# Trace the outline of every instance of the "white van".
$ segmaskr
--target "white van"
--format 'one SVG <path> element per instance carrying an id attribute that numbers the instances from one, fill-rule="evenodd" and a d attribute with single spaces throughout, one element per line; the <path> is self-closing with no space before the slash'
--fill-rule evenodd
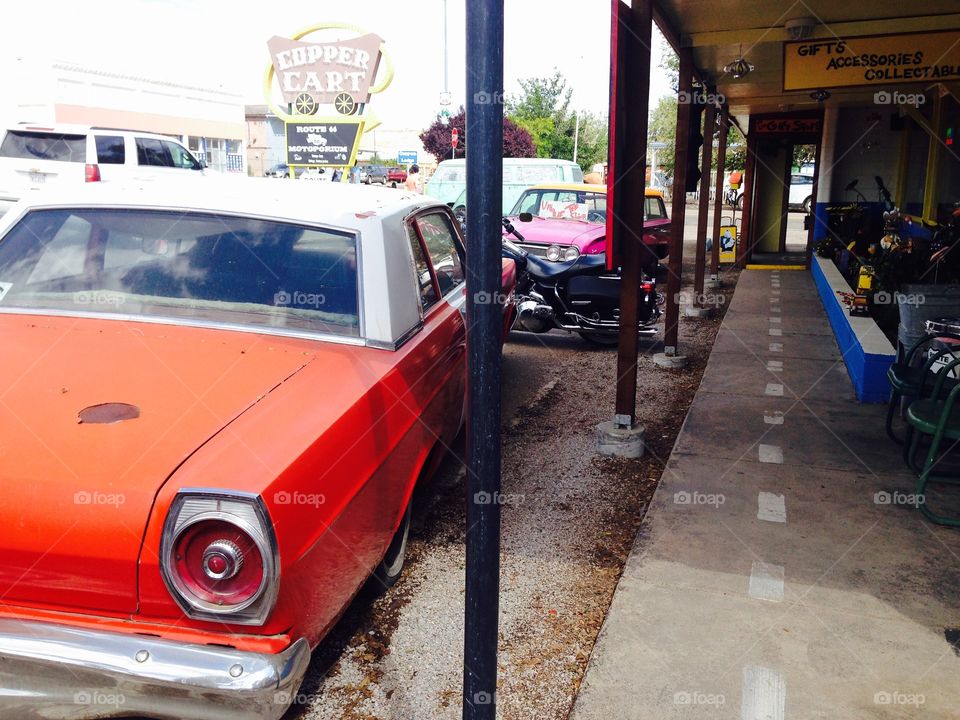
<path id="1" fill-rule="evenodd" d="M 133 131 L 61 124 L 48 126 L 21 123 L 6 130 L 0 143 L 0 214 L 4 213 L 26 193 L 54 184 L 106 181 L 129 179 L 178 179 L 204 176 L 203 165 L 178 141 L 165 136 Z"/>
<path id="2" fill-rule="evenodd" d="M 581 167 L 572 161 L 546 158 L 503 158 L 503 214 L 509 213 L 524 190 L 534 185 L 553 182 L 560 183 L 583 183 L 583 173 Z M 437 168 L 426 185 L 424 193 L 446 203 L 455 202 L 466 187 L 466 159 L 452 159 L 440 162 Z"/>

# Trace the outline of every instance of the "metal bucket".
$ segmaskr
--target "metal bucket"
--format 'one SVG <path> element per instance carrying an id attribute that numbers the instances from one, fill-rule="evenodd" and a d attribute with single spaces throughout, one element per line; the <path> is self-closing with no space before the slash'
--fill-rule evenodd
<path id="1" fill-rule="evenodd" d="M 960 285 L 907 284 L 896 296 L 899 314 L 898 340 L 903 349 L 909 349 L 927 334 L 926 321 L 960 316 Z"/>

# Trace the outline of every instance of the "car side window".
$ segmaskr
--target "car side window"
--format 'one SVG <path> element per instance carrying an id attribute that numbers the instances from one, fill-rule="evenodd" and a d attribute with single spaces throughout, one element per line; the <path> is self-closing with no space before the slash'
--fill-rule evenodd
<path id="1" fill-rule="evenodd" d="M 138 164 L 144 166 L 173 167 L 173 161 L 163 144 L 160 140 L 151 138 L 135 138 L 137 148 Z"/>
<path id="2" fill-rule="evenodd" d="M 161 141 L 171 159 L 173 167 L 195 170 L 200 168 L 199 164 L 193 156 L 184 148 L 180 145 L 176 143 L 168 141 Z"/>
<path id="3" fill-rule="evenodd" d="M 538 214 L 539 210 L 541 194 L 537 192 L 528 192 L 523 197 L 518 212 L 522 213 L 527 212 L 535 215 Z"/>
<path id="4" fill-rule="evenodd" d="M 124 138 L 121 136 L 97 135 L 95 139 L 98 163 L 103 164 L 124 164 L 125 160 L 125 153 Z"/>
<path id="5" fill-rule="evenodd" d="M 456 235 L 447 216 L 442 213 L 431 213 L 417 218 L 416 222 L 435 273 L 440 295 L 444 296 L 465 280 L 462 262 L 462 252 Z"/>
<path id="6" fill-rule="evenodd" d="M 424 252 L 417 230 L 412 225 L 408 225 L 407 230 L 413 258 L 417 284 L 423 312 L 436 303 L 438 299 L 429 263 Z"/>

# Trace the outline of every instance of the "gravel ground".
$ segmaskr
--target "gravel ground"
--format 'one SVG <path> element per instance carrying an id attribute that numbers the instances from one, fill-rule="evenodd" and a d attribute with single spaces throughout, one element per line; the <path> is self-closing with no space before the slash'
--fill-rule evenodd
<path id="1" fill-rule="evenodd" d="M 639 419 L 646 427 L 648 454 L 640 460 L 605 459 L 595 454 L 595 424 L 612 416 L 616 352 L 591 348 L 578 338 L 558 333 L 539 336 L 513 332 L 504 350 L 503 511 L 498 716 L 506 720 L 566 718 L 639 525 L 699 382 L 721 319 L 717 317 L 681 323 L 681 350 L 691 358 L 690 366 L 684 371 L 661 371 L 645 353 L 639 373 Z M 459 718 L 462 668 L 464 585 L 464 471 L 456 457 L 450 456 L 436 477 L 417 491 L 407 569 L 401 581 L 383 597 L 360 596 L 315 653 L 297 703 L 286 716 L 286 720 Z M 722 293 L 731 293 L 737 273 L 729 273 Z M 646 354 L 659 349 L 651 344 L 643 347 Z"/>

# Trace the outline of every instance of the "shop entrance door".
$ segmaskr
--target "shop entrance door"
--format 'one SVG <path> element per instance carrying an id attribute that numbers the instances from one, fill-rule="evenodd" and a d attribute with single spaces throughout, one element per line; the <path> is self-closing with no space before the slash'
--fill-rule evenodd
<path id="1" fill-rule="evenodd" d="M 822 112 L 751 116 L 743 213 L 742 245 L 747 265 L 761 265 L 809 267 L 812 235 L 812 223 L 804 211 L 814 206 L 818 173 L 817 162 L 822 124 Z"/>

